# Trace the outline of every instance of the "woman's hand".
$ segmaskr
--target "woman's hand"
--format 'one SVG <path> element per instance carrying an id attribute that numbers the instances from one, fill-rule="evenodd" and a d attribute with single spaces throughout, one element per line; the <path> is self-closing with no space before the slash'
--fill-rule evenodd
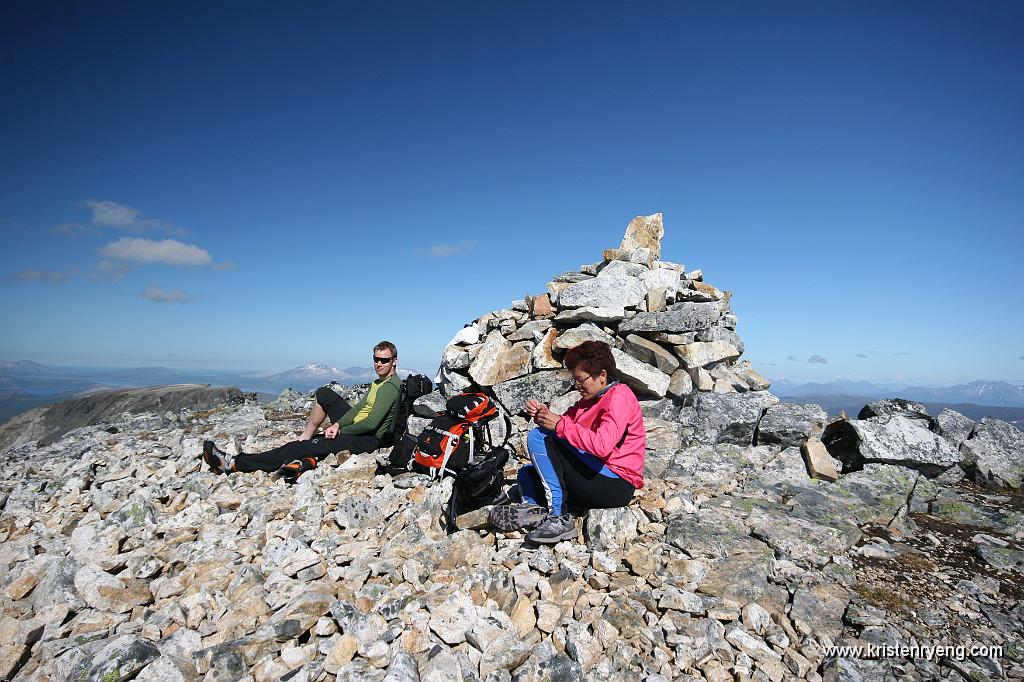
<path id="1" fill-rule="evenodd" d="M 535 422 L 540 426 L 546 429 L 555 430 L 561 418 L 561 415 L 553 412 L 546 405 L 540 405 L 534 417 Z"/>
<path id="2" fill-rule="evenodd" d="M 333 424 L 325 430 L 324 434 L 327 439 L 334 439 L 338 434 L 340 428 L 337 424 Z"/>
<path id="3" fill-rule="evenodd" d="M 546 408 L 546 406 L 538 401 L 534 399 L 529 399 L 526 403 L 526 411 L 528 416 L 532 418 L 536 416 L 541 408 Z"/>

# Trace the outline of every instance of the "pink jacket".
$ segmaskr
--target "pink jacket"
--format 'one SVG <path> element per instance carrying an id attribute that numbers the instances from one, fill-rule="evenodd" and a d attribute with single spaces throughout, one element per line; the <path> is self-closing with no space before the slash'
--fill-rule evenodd
<path id="1" fill-rule="evenodd" d="M 609 469 L 638 489 L 643 487 L 643 470 L 646 441 L 646 434 L 641 410 L 637 398 L 627 386 L 620 383 L 610 388 L 595 401 L 580 400 L 567 410 L 558 423 L 555 432 L 557 436 L 564 439 L 577 448 L 595 455 L 607 465 Z"/>

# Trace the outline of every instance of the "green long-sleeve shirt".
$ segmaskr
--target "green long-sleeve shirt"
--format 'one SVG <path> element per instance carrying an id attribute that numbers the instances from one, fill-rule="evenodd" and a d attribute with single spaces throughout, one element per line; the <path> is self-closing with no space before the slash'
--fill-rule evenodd
<path id="1" fill-rule="evenodd" d="M 378 379 L 373 382 L 369 391 L 336 422 L 339 427 L 339 433 L 353 435 L 367 435 L 372 434 L 380 439 L 390 431 L 396 403 L 400 393 L 401 381 L 396 373 L 384 380 Z M 371 407 L 365 417 L 357 420 L 356 418 L 367 406 Z M 368 401 L 373 394 L 373 401 L 370 405 Z M 371 390 L 376 386 L 376 391 Z"/>

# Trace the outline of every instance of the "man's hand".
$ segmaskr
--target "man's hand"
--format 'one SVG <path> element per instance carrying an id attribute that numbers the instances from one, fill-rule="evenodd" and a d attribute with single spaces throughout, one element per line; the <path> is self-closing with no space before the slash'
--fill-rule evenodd
<path id="1" fill-rule="evenodd" d="M 325 430 L 324 434 L 327 439 L 334 439 L 338 434 L 340 428 L 337 424 L 333 424 Z"/>

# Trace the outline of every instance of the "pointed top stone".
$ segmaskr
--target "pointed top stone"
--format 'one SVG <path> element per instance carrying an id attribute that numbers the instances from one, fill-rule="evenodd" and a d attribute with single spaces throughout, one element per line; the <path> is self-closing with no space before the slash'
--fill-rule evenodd
<path id="1" fill-rule="evenodd" d="M 664 232 L 661 212 L 646 216 L 637 216 L 629 223 L 620 246 L 619 250 L 626 253 L 643 248 L 650 249 L 653 260 L 660 260 L 660 247 Z"/>

